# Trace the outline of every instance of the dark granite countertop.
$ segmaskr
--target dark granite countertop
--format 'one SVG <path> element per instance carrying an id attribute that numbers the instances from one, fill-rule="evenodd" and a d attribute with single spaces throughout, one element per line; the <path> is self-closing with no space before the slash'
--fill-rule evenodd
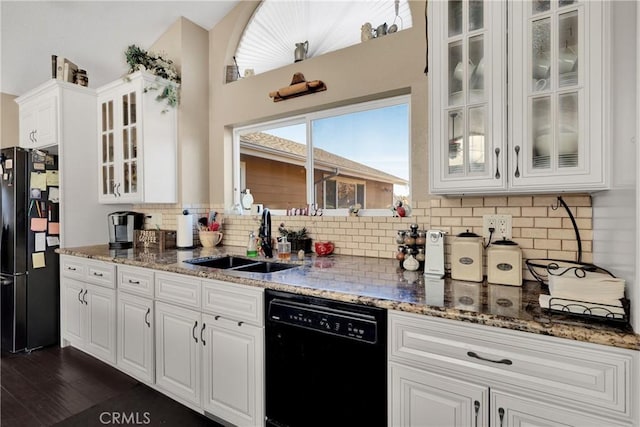
<path id="1" fill-rule="evenodd" d="M 189 259 L 206 256 L 244 255 L 244 247 L 197 248 L 190 250 L 143 251 L 139 250 L 110 250 L 106 244 L 75 248 L 63 248 L 56 250 L 61 254 L 69 255 L 225 281 L 356 303 L 515 330 L 635 350 L 640 350 L 640 335 L 634 333 L 629 326 L 600 321 L 596 321 L 544 311 L 538 304 L 539 293 L 548 293 L 546 287 L 536 282 L 525 282 L 522 287 L 505 286 L 443 279 L 427 279 L 419 272 L 411 272 L 400 269 L 397 260 L 335 255 L 320 257 L 310 254 L 300 261 L 294 253 L 290 262 L 298 264 L 297 268 L 265 274 L 213 269 L 185 263 Z"/>

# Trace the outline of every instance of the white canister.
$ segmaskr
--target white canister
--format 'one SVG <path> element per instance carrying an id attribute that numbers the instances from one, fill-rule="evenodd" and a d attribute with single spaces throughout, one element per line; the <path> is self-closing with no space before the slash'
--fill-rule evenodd
<path id="1" fill-rule="evenodd" d="M 518 286 L 522 286 L 522 252 L 519 246 L 515 242 L 505 239 L 492 243 L 487 252 L 487 283 Z"/>
<path id="2" fill-rule="evenodd" d="M 451 247 L 451 279 L 458 280 L 478 282 L 483 282 L 483 238 L 468 230 L 458 235 L 453 241 Z"/>

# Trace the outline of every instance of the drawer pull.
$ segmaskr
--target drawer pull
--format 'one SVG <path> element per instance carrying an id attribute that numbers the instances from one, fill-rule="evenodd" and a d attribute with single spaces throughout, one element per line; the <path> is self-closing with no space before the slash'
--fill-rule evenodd
<path id="1" fill-rule="evenodd" d="M 220 319 L 221 316 L 219 315 L 217 315 L 213 318 L 216 320 Z"/>
<path id="2" fill-rule="evenodd" d="M 485 361 L 500 364 L 512 365 L 512 361 L 508 359 L 494 360 L 486 358 L 483 357 L 478 355 L 477 353 L 469 351 L 468 353 L 467 351 L 467 356 L 479 359 Z"/>
<path id="3" fill-rule="evenodd" d="M 198 341 L 196 336 L 195 335 L 195 331 L 197 327 L 198 323 L 199 322 L 195 321 L 192 331 L 192 336 L 195 342 L 197 343 Z"/>
<path id="4" fill-rule="evenodd" d="M 81 304 L 83 303 L 82 298 L 81 300 L 81 295 L 83 291 L 83 289 L 80 289 L 80 291 L 78 295 L 78 299 Z"/>
<path id="5" fill-rule="evenodd" d="M 505 412 L 503 408 L 499 408 L 498 410 L 500 421 L 500 427 L 504 426 L 503 425 L 504 418 Z"/>
<path id="6" fill-rule="evenodd" d="M 480 406 L 480 402 L 477 400 L 474 401 L 475 419 L 475 427 L 478 427 L 478 418 Z"/>
<path id="7" fill-rule="evenodd" d="M 206 326 L 207 325 L 203 322 L 200 335 L 203 346 L 206 346 L 206 344 L 203 334 Z"/>
<path id="8" fill-rule="evenodd" d="M 88 305 L 88 302 L 86 301 L 86 297 L 88 290 L 86 289 L 85 288 L 84 293 L 82 299 L 85 305 Z"/>
<path id="9" fill-rule="evenodd" d="M 140 281 L 129 279 L 128 278 L 128 283 L 133 284 L 140 284 Z"/>
<path id="10" fill-rule="evenodd" d="M 150 313 L 150 309 L 149 307 L 145 315 L 145 322 L 150 329 L 150 323 L 148 319 L 148 317 Z"/>
<path id="11" fill-rule="evenodd" d="M 103 277 L 103 274 L 98 272 L 93 272 L 93 275 L 99 277 Z"/>
<path id="12" fill-rule="evenodd" d="M 74 271 L 76 271 L 76 268 L 75 267 L 67 266 L 67 270 Z"/>
<path id="13" fill-rule="evenodd" d="M 243 321 L 239 321 L 238 324 L 239 327 L 241 327 L 244 322 Z"/>

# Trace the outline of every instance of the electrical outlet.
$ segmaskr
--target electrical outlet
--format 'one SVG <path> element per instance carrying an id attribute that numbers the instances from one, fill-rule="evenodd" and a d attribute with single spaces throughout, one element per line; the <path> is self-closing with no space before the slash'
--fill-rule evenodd
<path id="1" fill-rule="evenodd" d="M 161 228 L 162 224 L 162 213 L 152 213 L 154 214 L 150 214 L 146 215 L 145 220 L 145 228 L 148 229 L 157 229 Z"/>
<path id="2" fill-rule="evenodd" d="M 492 237 L 492 241 L 501 240 L 504 238 L 508 239 L 512 238 L 512 215 L 483 215 L 483 235 L 487 240 L 490 235 L 489 227 L 494 229 Z"/>

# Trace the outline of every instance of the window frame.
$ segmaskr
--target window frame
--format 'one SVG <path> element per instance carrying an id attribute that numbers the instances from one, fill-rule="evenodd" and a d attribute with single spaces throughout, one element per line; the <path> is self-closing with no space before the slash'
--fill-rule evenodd
<path id="1" fill-rule="evenodd" d="M 310 112 L 305 114 L 299 114 L 280 119 L 266 121 L 251 125 L 234 127 L 232 132 L 233 206 L 232 213 L 247 214 L 243 210 L 239 209 L 242 190 L 241 186 L 240 135 L 250 133 L 261 132 L 276 128 L 304 124 L 306 128 L 306 140 L 307 152 L 305 164 L 306 172 L 306 192 L 307 206 L 315 203 L 314 175 L 308 171 L 314 171 L 312 124 L 314 120 L 324 119 L 344 115 L 400 105 L 407 105 L 408 153 L 407 165 L 409 174 L 410 199 L 412 197 L 411 172 L 411 94 L 404 94 L 385 98 L 351 104 L 344 106 Z M 393 212 L 389 209 L 363 209 L 359 210 L 359 216 L 392 216 Z M 349 216 L 349 209 L 341 208 L 335 209 L 325 209 L 322 215 L 331 216 Z M 286 215 L 286 209 L 270 209 L 274 215 Z"/>

